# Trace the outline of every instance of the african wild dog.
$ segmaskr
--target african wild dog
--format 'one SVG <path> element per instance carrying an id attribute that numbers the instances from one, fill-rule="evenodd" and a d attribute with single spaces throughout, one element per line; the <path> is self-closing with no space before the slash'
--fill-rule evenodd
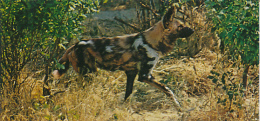
<path id="1" fill-rule="evenodd" d="M 138 80 L 149 84 L 163 91 L 168 96 L 173 99 L 176 107 L 180 110 L 178 101 L 176 100 L 174 95 L 172 91 L 167 87 L 158 82 L 154 81 L 154 79 L 152 75 L 152 71 L 161 56 L 162 56 L 173 49 L 175 41 L 179 38 L 183 38 L 188 37 L 194 32 L 194 30 L 185 26 L 181 21 L 174 18 L 176 10 L 174 6 L 169 9 L 161 20 L 148 30 L 138 33 L 122 36 L 113 37 L 109 38 L 84 39 L 74 45 L 68 49 L 66 51 L 62 58 L 58 62 L 65 65 L 65 69 L 55 70 L 54 69 L 53 74 L 54 78 L 58 79 L 67 71 L 69 67 L 69 63 L 71 63 L 75 71 L 79 73 L 83 73 L 96 72 L 98 68 L 114 71 L 115 70 L 121 70 L 125 71 L 127 77 L 127 81 L 125 99 L 126 100 L 132 92 L 135 77 L 138 73 Z"/>

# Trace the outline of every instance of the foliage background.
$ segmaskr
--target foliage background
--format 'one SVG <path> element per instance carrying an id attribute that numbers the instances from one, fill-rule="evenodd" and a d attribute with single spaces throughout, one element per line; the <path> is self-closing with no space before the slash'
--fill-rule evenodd
<path id="1" fill-rule="evenodd" d="M 17 87 L 19 91 L 19 85 L 24 82 L 20 82 L 18 81 L 20 73 L 26 64 L 32 62 L 32 60 L 37 61 L 42 61 L 41 63 L 45 65 L 46 82 L 48 76 L 50 67 L 54 67 L 53 61 L 57 53 L 52 52 L 59 51 L 62 47 L 64 48 L 63 44 L 69 43 L 73 39 L 77 38 L 82 32 L 82 21 L 86 18 L 86 14 L 97 11 L 98 3 L 97 1 L 79 1 L 75 0 L 67 1 L 31 1 L 25 2 L 23 1 L 3 0 L 1 2 L 1 37 L 2 42 L 1 49 L 1 68 L 3 69 L 3 73 L 1 73 L 1 76 L 8 81 L 1 84 L 1 86 L 5 86 L 7 84 L 14 92 Z"/>
<path id="2" fill-rule="evenodd" d="M 228 50 L 232 58 L 236 59 L 240 57 L 242 60 L 241 62 L 244 64 L 255 65 L 259 65 L 259 55 L 258 57 L 259 51 L 259 14 L 258 15 L 259 7 L 259 2 L 257 1 L 237 0 L 233 1 L 223 0 L 212 0 L 207 1 L 208 9 L 210 7 L 208 15 L 210 20 L 211 18 L 214 24 L 213 31 L 217 31 L 222 41 L 221 47 L 222 51 Z"/>

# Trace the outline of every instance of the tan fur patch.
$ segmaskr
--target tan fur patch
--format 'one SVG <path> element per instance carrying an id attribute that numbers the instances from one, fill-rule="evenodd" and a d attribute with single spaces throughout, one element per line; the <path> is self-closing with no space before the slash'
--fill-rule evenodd
<path id="1" fill-rule="evenodd" d="M 108 60 L 114 57 L 116 55 L 114 54 L 108 54 L 104 55 L 103 59 L 106 60 Z"/>
<path id="2" fill-rule="evenodd" d="M 127 53 L 124 53 L 120 59 L 118 64 L 120 65 L 129 60 L 132 56 L 133 55 L 129 52 L 125 52 Z"/>
<path id="3" fill-rule="evenodd" d="M 76 72 L 80 72 L 79 71 L 77 64 L 78 60 L 75 54 L 75 51 L 72 51 L 68 54 L 69 62 L 71 62 L 73 68 Z"/>
<path id="4" fill-rule="evenodd" d="M 130 63 L 126 64 L 123 66 L 121 67 L 125 70 L 135 70 L 136 68 L 134 67 L 138 64 L 135 62 L 128 62 Z"/>
<path id="5" fill-rule="evenodd" d="M 87 48 L 88 52 L 97 59 L 98 62 L 102 62 L 103 60 L 101 57 L 100 53 L 95 51 L 91 48 Z"/>
<path id="6" fill-rule="evenodd" d="M 144 32 L 144 35 L 147 41 L 153 48 L 157 49 L 157 46 L 160 40 L 161 42 L 163 37 L 164 31 L 164 30 L 163 26 L 162 21 L 159 21 L 158 23 L 153 26 L 153 27 L 149 29 Z"/>
<path id="7" fill-rule="evenodd" d="M 126 49 L 130 48 L 132 46 L 130 44 L 126 43 L 126 39 L 129 37 L 138 35 L 136 34 L 138 33 L 136 33 L 132 34 L 123 36 L 114 37 L 120 39 L 118 41 L 118 45 L 123 48 Z"/>
<path id="8" fill-rule="evenodd" d="M 59 61 L 59 63 L 63 64 L 66 63 L 66 62 L 68 58 L 68 54 L 72 52 L 73 51 L 75 50 L 73 48 L 76 46 L 74 45 L 70 47 L 66 50 L 66 51 L 62 57 Z"/>

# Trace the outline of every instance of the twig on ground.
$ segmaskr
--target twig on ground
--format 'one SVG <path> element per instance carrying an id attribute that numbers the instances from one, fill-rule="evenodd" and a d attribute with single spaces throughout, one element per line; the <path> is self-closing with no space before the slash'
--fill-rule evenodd
<path id="1" fill-rule="evenodd" d="M 133 25 L 126 22 L 119 18 L 115 17 L 114 18 L 115 20 L 128 26 L 138 31 L 140 31 L 142 30 Z"/>

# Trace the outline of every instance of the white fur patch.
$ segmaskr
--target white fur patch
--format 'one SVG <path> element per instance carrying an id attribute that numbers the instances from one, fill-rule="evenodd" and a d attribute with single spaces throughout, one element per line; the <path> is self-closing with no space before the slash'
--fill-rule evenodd
<path id="1" fill-rule="evenodd" d="M 81 41 L 77 44 L 80 45 L 89 45 L 87 44 L 93 45 L 95 43 L 91 40 L 87 41 Z"/>
<path id="2" fill-rule="evenodd" d="M 143 45 L 143 41 L 141 35 L 139 38 L 135 40 L 132 46 L 133 48 L 134 46 L 135 50 L 138 50 L 138 46 L 141 45 Z"/>
<path id="3" fill-rule="evenodd" d="M 150 58 L 154 58 L 155 56 L 156 59 L 159 58 L 159 55 L 156 51 L 146 44 L 143 44 L 143 46 L 146 50 L 147 52 L 147 56 Z"/>
<path id="4" fill-rule="evenodd" d="M 138 47 L 141 46 L 146 49 L 146 53 L 149 58 L 156 58 L 155 61 L 150 62 L 147 64 L 154 64 L 158 61 L 159 57 L 159 54 L 152 48 L 148 45 L 143 43 L 143 40 L 141 36 L 137 39 L 136 39 L 132 46 L 136 49 L 134 50 L 138 50 Z"/>
<path id="5" fill-rule="evenodd" d="M 109 52 L 113 52 L 112 48 L 116 46 L 106 46 L 105 48 L 106 50 L 104 51 L 111 53 Z"/>

